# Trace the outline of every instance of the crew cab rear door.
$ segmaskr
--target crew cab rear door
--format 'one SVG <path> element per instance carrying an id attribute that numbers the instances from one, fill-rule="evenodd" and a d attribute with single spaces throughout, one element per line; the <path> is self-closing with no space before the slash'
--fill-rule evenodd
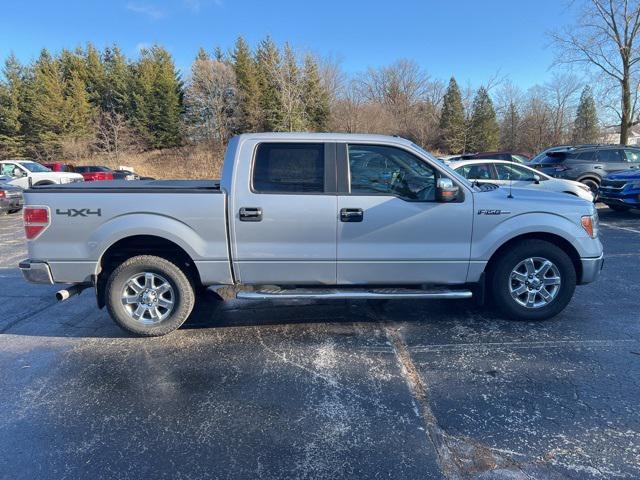
<path id="1" fill-rule="evenodd" d="M 438 169 L 407 149 L 396 146 L 368 144 L 338 144 L 337 153 L 338 175 L 338 219 L 337 280 L 339 284 L 370 284 L 385 285 L 434 283 L 439 284 L 465 283 L 469 264 L 473 216 L 473 199 L 470 193 L 464 195 L 462 191 L 458 201 L 443 203 L 436 201 L 435 190 L 437 178 L 443 176 Z"/>
<path id="2" fill-rule="evenodd" d="M 335 145 L 330 143 L 295 141 L 274 141 L 268 140 L 242 146 L 243 152 L 249 152 L 254 157 L 249 161 L 239 162 L 230 203 L 230 220 L 232 227 L 232 254 L 237 280 L 246 284 L 271 284 L 284 285 L 311 284 L 336 284 L 336 213 L 337 207 L 335 157 Z"/>

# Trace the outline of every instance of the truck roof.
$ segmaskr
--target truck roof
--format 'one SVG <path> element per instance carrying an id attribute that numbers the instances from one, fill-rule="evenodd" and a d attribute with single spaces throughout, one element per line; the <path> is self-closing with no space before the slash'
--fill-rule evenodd
<path id="1" fill-rule="evenodd" d="M 332 141 L 349 142 L 384 142 L 411 145 L 412 142 L 402 137 L 376 134 L 358 134 L 336 133 L 318 133 L 296 132 L 266 132 L 262 133 L 247 133 L 239 135 L 240 140 L 278 140 L 309 141 L 328 142 Z"/>

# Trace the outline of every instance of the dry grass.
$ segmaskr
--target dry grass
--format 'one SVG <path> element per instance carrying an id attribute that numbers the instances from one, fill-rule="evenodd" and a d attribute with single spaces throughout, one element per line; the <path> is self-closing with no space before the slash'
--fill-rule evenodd
<path id="1" fill-rule="evenodd" d="M 160 179 L 216 179 L 220 177 L 224 150 L 218 147 L 211 147 L 203 145 L 189 146 L 170 149 L 147 151 L 146 152 L 121 154 L 118 158 L 106 155 L 95 155 L 71 161 L 74 165 L 103 165 L 114 169 L 123 166 L 132 167 L 140 176 L 148 176 Z"/>

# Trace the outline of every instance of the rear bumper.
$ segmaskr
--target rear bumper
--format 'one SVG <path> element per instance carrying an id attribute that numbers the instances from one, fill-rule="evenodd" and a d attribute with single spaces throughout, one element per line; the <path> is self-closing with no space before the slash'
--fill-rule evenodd
<path id="1" fill-rule="evenodd" d="M 25 279 L 26 280 L 31 283 L 50 284 L 54 283 L 50 267 L 46 262 L 40 262 L 27 259 L 19 263 L 19 267 Z"/>
<path id="2" fill-rule="evenodd" d="M 7 212 L 22 209 L 23 203 L 23 199 L 20 195 L 20 197 L 7 197 L 0 199 L 0 212 Z"/>
<path id="3" fill-rule="evenodd" d="M 582 275 L 580 280 L 580 284 L 587 284 L 595 281 L 598 277 L 603 267 L 604 261 L 604 256 L 602 253 L 599 257 L 593 258 L 581 258 L 582 271 Z"/>

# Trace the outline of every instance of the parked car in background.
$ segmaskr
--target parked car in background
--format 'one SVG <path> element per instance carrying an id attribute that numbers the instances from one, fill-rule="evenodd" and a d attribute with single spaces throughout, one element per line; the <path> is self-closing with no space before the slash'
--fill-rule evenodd
<path id="1" fill-rule="evenodd" d="M 495 151 L 493 152 L 480 152 L 472 154 L 465 154 L 461 156 L 461 160 L 484 159 L 502 160 L 511 162 L 520 163 L 526 163 L 530 160 L 526 155 L 522 154 L 505 151 Z"/>
<path id="2" fill-rule="evenodd" d="M 101 166 L 75 166 L 76 172 L 81 174 L 86 182 L 95 181 L 107 181 L 114 180 L 113 171 L 107 167 Z"/>
<path id="3" fill-rule="evenodd" d="M 74 183 L 83 181 L 83 177 L 77 173 L 69 172 L 54 172 L 41 164 L 30 160 L 4 160 L 0 162 L 0 175 L 12 177 L 9 183 L 23 188 L 27 188 L 31 185 L 35 186 Z"/>
<path id="4" fill-rule="evenodd" d="M 461 159 L 462 155 L 444 155 L 446 156 L 441 156 L 437 159 L 448 165 L 450 163 Z"/>
<path id="5" fill-rule="evenodd" d="M 13 179 L 8 176 L 0 176 L 0 215 L 15 213 L 21 210 L 23 206 L 23 188 L 7 183 Z"/>
<path id="6" fill-rule="evenodd" d="M 141 178 L 139 175 L 132 171 L 124 169 L 116 169 L 114 170 L 113 171 L 114 179 L 135 180 L 140 180 Z M 144 179 L 149 179 L 151 180 L 152 178 L 147 177 Z"/>
<path id="7" fill-rule="evenodd" d="M 55 172 L 75 172 L 75 168 L 72 164 L 60 162 L 46 162 L 48 163 L 43 163 L 44 166 Z"/>
<path id="8" fill-rule="evenodd" d="M 581 183 L 569 180 L 555 179 L 545 174 L 527 166 L 505 161 L 493 160 L 463 160 L 456 162 L 452 162 L 449 166 L 467 179 L 480 183 L 490 183 L 505 186 L 531 188 L 570 194 L 591 202 L 595 199 L 588 186 Z"/>
<path id="9" fill-rule="evenodd" d="M 633 208 L 640 209 L 640 169 L 635 169 L 613 173 L 604 177 L 598 191 L 598 199 L 614 211 L 627 211 Z"/>
<path id="10" fill-rule="evenodd" d="M 540 171 L 553 177 L 578 181 L 588 186 L 596 196 L 603 178 L 610 173 L 620 171 L 640 168 L 640 148 L 617 145 L 598 145 L 596 146 L 581 146 L 570 150 L 550 152 L 540 159 L 530 165 Z"/>

